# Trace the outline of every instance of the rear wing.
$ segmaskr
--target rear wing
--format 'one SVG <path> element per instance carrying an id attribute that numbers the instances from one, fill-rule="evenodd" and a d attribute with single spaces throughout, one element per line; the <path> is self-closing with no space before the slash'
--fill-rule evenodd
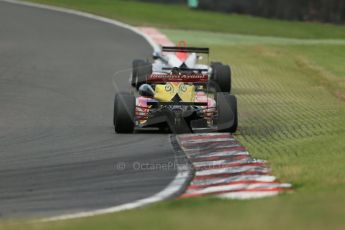
<path id="1" fill-rule="evenodd" d="M 203 84 L 208 82 L 208 75 L 198 74 L 186 75 L 180 74 L 182 75 L 164 74 L 152 74 L 147 77 L 147 82 L 150 83 L 154 83 L 159 84 L 157 83 L 175 82 L 194 83 L 196 83 Z"/>
<path id="2" fill-rule="evenodd" d="M 172 70 L 177 69 L 179 71 L 196 71 L 203 72 L 208 71 L 208 69 L 196 68 L 180 67 L 179 68 L 173 67 L 163 67 L 162 70 Z"/>
<path id="3" fill-rule="evenodd" d="M 175 52 L 192 53 L 198 53 L 209 54 L 209 48 L 205 48 L 189 47 L 173 47 L 163 46 L 162 48 L 162 52 Z"/>

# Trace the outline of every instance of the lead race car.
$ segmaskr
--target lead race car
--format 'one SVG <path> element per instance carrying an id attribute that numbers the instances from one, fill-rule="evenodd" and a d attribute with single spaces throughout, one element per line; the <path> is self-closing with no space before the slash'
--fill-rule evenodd
<path id="1" fill-rule="evenodd" d="M 175 66 L 167 63 L 155 63 L 152 65 L 147 65 L 133 70 L 136 78 L 134 85 L 138 92 L 116 94 L 114 105 L 114 125 L 116 133 L 131 133 L 136 130 L 151 128 L 168 129 L 175 133 L 185 133 L 207 131 L 229 132 L 232 133 L 236 132 L 238 123 L 237 106 L 237 98 L 228 92 L 224 92 L 224 87 L 219 86 L 214 80 L 213 76 L 215 71 L 195 63 L 192 65 L 187 61 L 195 58 L 194 52 L 200 51 L 209 53 L 207 48 L 199 48 L 163 47 L 163 50 L 170 50 L 187 54 L 181 61 L 179 66 Z M 219 79 L 231 76 L 218 75 Z M 154 73 L 151 69 L 155 69 Z"/>
<path id="2" fill-rule="evenodd" d="M 132 73 L 130 81 L 132 86 L 136 87 L 138 89 L 140 85 L 145 83 L 147 75 L 152 73 L 161 74 L 170 73 L 175 68 L 186 70 L 192 70 L 209 76 L 210 83 L 214 85 L 219 92 L 231 92 L 231 69 L 229 65 L 225 65 L 219 62 L 212 62 L 209 65 L 209 48 L 205 48 L 185 47 L 183 42 L 179 47 L 162 47 L 161 52 L 153 52 L 153 63 L 143 60 L 137 59 L 132 62 Z"/>

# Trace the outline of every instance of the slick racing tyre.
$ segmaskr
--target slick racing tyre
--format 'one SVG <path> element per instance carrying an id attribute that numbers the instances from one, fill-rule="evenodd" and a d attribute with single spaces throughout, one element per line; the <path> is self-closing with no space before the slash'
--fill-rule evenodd
<path id="1" fill-rule="evenodd" d="M 115 95 L 114 108 L 113 121 L 116 134 L 117 133 L 133 133 L 135 125 L 135 97 L 132 95 L 128 93 L 118 93 Z"/>
<path id="2" fill-rule="evenodd" d="M 221 132 L 226 132 L 235 133 L 237 129 L 238 125 L 237 101 L 236 97 L 227 93 L 226 93 L 221 92 L 217 93 L 217 111 L 218 117 L 217 121 L 218 131 Z"/>
<path id="3" fill-rule="evenodd" d="M 215 62 L 211 64 L 212 72 L 211 78 L 215 84 L 217 92 L 226 92 L 230 93 L 231 91 L 231 69 L 229 65 L 224 65 L 218 62 Z"/>

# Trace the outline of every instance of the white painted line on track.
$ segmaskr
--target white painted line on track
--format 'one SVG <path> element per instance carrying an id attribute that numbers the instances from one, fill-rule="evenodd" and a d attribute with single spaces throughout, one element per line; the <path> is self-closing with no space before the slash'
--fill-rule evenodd
<path id="1" fill-rule="evenodd" d="M 92 211 L 82 212 L 77 213 L 58 216 L 44 219 L 43 221 L 51 221 L 71 219 L 77 218 L 88 217 L 98 215 L 118 212 L 126 210 L 138 208 L 147 205 L 162 201 L 169 198 L 175 194 L 179 192 L 179 191 L 184 185 L 189 176 L 189 171 L 187 171 L 185 167 L 177 168 L 178 172 L 174 180 L 164 189 L 160 192 L 150 197 L 125 204 L 109 208 L 101 209 Z"/>

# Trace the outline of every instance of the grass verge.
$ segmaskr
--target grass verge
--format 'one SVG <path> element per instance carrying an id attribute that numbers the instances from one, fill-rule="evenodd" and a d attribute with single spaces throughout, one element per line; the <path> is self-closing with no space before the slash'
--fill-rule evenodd
<path id="1" fill-rule="evenodd" d="M 201 30 L 208 31 L 229 33 L 274 36 L 294 38 L 345 38 L 345 30 L 344 26 L 340 26 L 312 23 L 292 22 L 276 20 L 272 20 L 256 17 L 231 14 L 226 14 L 188 9 L 186 6 L 178 5 L 169 5 L 157 4 L 127 0 L 30 0 L 36 2 L 50 4 L 81 10 L 124 21 L 134 25 L 145 25 L 156 26 L 162 28 L 173 28 L 191 30 Z"/>

